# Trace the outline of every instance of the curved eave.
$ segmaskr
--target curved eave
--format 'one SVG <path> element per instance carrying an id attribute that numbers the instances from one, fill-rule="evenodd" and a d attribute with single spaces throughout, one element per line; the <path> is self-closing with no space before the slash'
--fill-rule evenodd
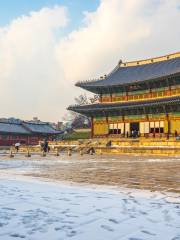
<path id="1" fill-rule="evenodd" d="M 62 131 L 55 131 L 49 132 L 35 131 L 31 131 L 32 134 L 37 135 L 57 135 L 62 133 Z"/>
<path id="2" fill-rule="evenodd" d="M 177 97 L 173 97 L 167 98 L 142 101 L 138 101 L 121 103 L 110 103 L 104 104 L 98 103 L 100 104 L 95 104 L 79 106 L 70 106 L 69 105 L 68 110 L 75 111 L 75 112 L 89 116 L 93 116 L 95 114 L 93 113 L 98 113 L 101 115 L 106 115 L 106 113 L 115 112 L 121 112 L 128 111 L 128 114 L 131 115 L 136 110 L 141 110 L 145 111 L 151 108 L 155 108 L 160 107 L 163 109 L 163 112 L 166 112 L 166 107 L 172 105 L 179 105 L 180 107 L 180 96 L 175 96 Z"/>
<path id="3" fill-rule="evenodd" d="M 15 136 L 19 135 L 28 136 L 32 133 L 28 132 L 30 133 L 19 132 L 15 132 L 5 131 L 1 131 L 0 129 L 0 134 L 5 135 L 10 135 L 8 134 L 13 135 L 17 135 Z"/>
<path id="4" fill-rule="evenodd" d="M 164 82 L 167 85 L 167 79 L 169 79 L 169 83 L 168 84 L 169 85 L 173 85 L 173 83 L 171 84 L 170 80 L 173 78 L 178 77 L 180 77 L 180 72 L 164 76 L 151 79 L 140 80 L 136 80 L 132 82 L 126 82 L 117 84 L 113 84 L 105 85 L 100 82 L 104 80 L 81 82 L 76 83 L 75 86 L 79 87 L 94 93 L 99 94 L 97 93 L 107 92 L 107 93 L 115 91 L 116 88 L 121 89 L 123 91 L 130 86 L 135 85 L 143 85 L 150 86 L 150 84 L 160 81 Z M 180 84 L 180 81 L 179 82 Z"/>

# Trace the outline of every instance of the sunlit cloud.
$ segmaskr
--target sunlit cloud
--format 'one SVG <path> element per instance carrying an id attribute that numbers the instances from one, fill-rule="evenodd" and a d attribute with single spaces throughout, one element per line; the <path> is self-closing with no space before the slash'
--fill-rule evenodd
<path id="1" fill-rule="evenodd" d="M 94 78 L 107 73 L 112 70 L 120 59 L 125 60 L 156 56 L 179 51 L 179 46 L 180 30 L 179 26 L 180 18 L 179 1 L 173 0 L 148 1 L 140 0 L 101 0 L 100 4 L 96 11 L 92 12 L 85 12 L 81 26 L 65 35 L 60 33 L 63 29 L 68 27 L 71 16 L 68 16 L 68 11 L 67 7 L 57 6 L 53 8 L 44 8 L 39 11 L 30 13 L 28 16 L 22 16 L 14 20 L 7 26 L 0 28 L 0 77 L 1 85 L 0 104 L 2 116 L 14 116 L 29 119 L 33 116 L 38 116 L 44 120 L 58 120 L 64 115 L 66 107 L 73 102 L 74 97 L 83 91 L 73 86 L 76 81 Z"/>

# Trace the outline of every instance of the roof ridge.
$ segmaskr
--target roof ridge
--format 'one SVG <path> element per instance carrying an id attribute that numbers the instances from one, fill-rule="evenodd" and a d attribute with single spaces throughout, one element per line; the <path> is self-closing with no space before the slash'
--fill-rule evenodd
<path id="1" fill-rule="evenodd" d="M 27 121 L 23 121 L 23 123 L 27 124 L 25 123 L 29 124 L 33 124 L 36 125 L 34 124 L 39 125 L 49 125 L 49 122 L 39 122 Z"/>
<path id="2" fill-rule="evenodd" d="M 173 53 L 157 57 L 150 58 L 138 60 L 123 62 L 120 61 L 118 64 L 119 67 L 124 67 L 135 66 L 149 64 L 157 62 L 167 61 L 168 60 L 178 58 L 180 57 L 180 52 L 175 52 L 177 53 Z"/>
<path id="3" fill-rule="evenodd" d="M 13 125 L 11 124 L 16 125 L 22 125 L 22 122 L 17 123 L 19 122 L 15 122 L 1 121 L 0 119 L 0 123 L 7 124 L 9 124 Z"/>

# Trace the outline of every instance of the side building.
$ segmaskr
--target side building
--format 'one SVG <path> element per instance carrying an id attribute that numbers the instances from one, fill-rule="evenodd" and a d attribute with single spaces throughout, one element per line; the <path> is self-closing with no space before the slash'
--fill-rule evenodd
<path id="1" fill-rule="evenodd" d="M 177 136 L 180 132 L 180 52 L 160 57 L 143 60 L 128 62 L 124 62 L 120 61 L 113 71 L 108 75 L 96 80 L 90 81 L 79 82 L 75 85 L 98 95 L 99 97 L 99 102 L 93 104 L 69 106 L 68 109 L 87 116 L 91 118 L 92 124 L 92 137 L 103 137 L 108 136 L 129 137 L 136 133 L 136 136 L 147 137 L 164 137 Z"/>
<path id="2" fill-rule="evenodd" d="M 38 123 L 21 121 L 16 122 L 6 121 L 0 121 L 0 146 L 8 146 L 13 145 L 18 142 L 22 144 L 33 145 L 37 145 L 41 139 L 42 140 L 47 139 L 52 140 L 58 135 L 62 132 L 56 130 L 53 128 L 47 123 L 41 123 L 43 122 Z"/>

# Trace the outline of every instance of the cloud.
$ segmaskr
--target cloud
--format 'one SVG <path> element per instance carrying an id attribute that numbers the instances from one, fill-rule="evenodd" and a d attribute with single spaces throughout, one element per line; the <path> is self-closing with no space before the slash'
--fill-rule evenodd
<path id="1" fill-rule="evenodd" d="M 36 12 L 32 12 L 27 16 L 22 16 L 14 20 L 7 26 L 0 28 L 0 81 L 1 85 L 0 92 L 0 106 L 2 116 L 14 116 L 29 119 L 33 116 L 38 116 L 42 119 L 47 120 L 57 120 L 64 115 L 66 107 L 73 102 L 74 97 L 83 91 L 73 86 L 75 82 L 81 80 L 98 77 L 109 72 L 117 63 L 119 59 L 128 60 L 161 55 L 172 52 L 179 51 L 179 47 L 180 29 L 178 24 L 180 20 L 179 0 L 154 0 L 150 1 L 138 0 L 101 0 L 100 4 L 96 11 L 92 12 L 85 12 L 82 21 L 82 25 L 72 31 L 64 36 L 63 29 L 68 29 L 68 23 L 69 19 L 66 7 L 58 6 L 51 8 L 44 8 Z"/>
<path id="2" fill-rule="evenodd" d="M 0 101 L 1 113 L 4 116 L 13 116 L 25 118 L 32 118 L 32 116 L 40 116 L 45 119 L 51 119 L 51 111 L 54 112 L 53 105 L 57 107 L 56 102 L 59 93 L 58 89 L 60 89 L 59 76 L 59 68 L 57 64 L 55 56 L 56 44 L 56 36 L 59 31 L 66 26 L 68 22 L 67 9 L 63 7 L 56 6 L 52 9 L 44 8 L 37 12 L 32 12 L 27 16 L 20 17 L 11 22 L 11 24 L 5 27 L 0 29 L 0 76 L 1 88 Z"/>
<path id="3" fill-rule="evenodd" d="M 180 21 L 180 11 L 177 9 L 178 1 L 171 1 L 165 0 L 159 1 L 129 0 L 102 0 L 100 5 L 96 12 L 90 13 L 85 13 L 84 26 L 78 30 L 71 33 L 64 39 L 60 41 L 59 52 L 60 63 L 63 67 L 67 78 L 72 79 L 80 80 L 105 74 L 113 68 L 117 64 L 119 59 L 126 60 L 152 56 L 156 56 L 179 50 L 180 29 L 178 25 Z M 71 65 L 73 70 L 68 72 L 69 65 Z"/>

